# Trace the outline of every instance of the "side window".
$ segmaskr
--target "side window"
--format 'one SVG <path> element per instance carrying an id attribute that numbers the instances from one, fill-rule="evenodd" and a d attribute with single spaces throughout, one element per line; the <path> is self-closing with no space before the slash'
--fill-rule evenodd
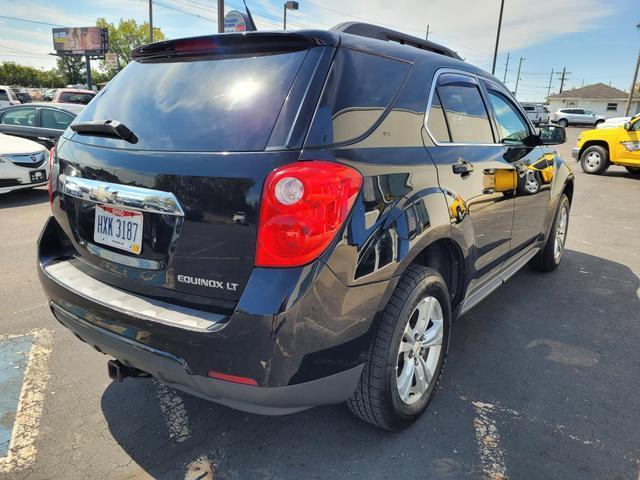
<path id="1" fill-rule="evenodd" d="M 1 124 L 11 125 L 24 126 L 30 127 L 35 125 L 35 108 L 18 108 L 7 111 L 2 117 Z"/>
<path id="2" fill-rule="evenodd" d="M 433 96 L 431 107 L 429 111 L 427 125 L 429 130 L 438 142 L 443 143 L 447 143 L 451 142 L 451 139 L 442 107 L 437 90 Z"/>
<path id="3" fill-rule="evenodd" d="M 591 116 L 594 115 L 592 111 L 588 110 L 584 110 L 584 114 L 587 115 Z"/>
<path id="4" fill-rule="evenodd" d="M 494 140 L 486 108 L 482 99 L 478 86 L 473 78 L 456 74 L 443 74 L 438 79 L 436 90 L 442 106 L 452 143 L 471 143 L 492 144 Z"/>
<path id="5" fill-rule="evenodd" d="M 632 131 L 640 131 L 640 120 L 638 120 L 634 122 L 631 128 Z"/>
<path id="6" fill-rule="evenodd" d="M 63 130 L 65 130 L 69 124 L 73 121 L 73 116 L 67 113 L 46 108 L 41 110 L 41 126 L 45 128 Z"/>
<path id="7" fill-rule="evenodd" d="M 410 64 L 397 60 L 340 47 L 337 52 L 322 94 L 314 120 L 307 139 L 307 146 L 319 146 L 347 142 L 357 138 L 369 130 L 383 114 L 400 88 L 410 69 Z"/>
<path id="8" fill-rule="evenodd" d="M 529 129 L 526 123 L 513 105 L 501 94 L 489 89 L 489 98 L 496 116 L 499 130 L 500 142 L 509 145 L 522 145 L 530 135 Z"/>
<path id="9" fill-rule="evenodd" d="M 575 114 L 584 115 L 585 113 L 585 111 L 581 109 L 576 109 L 571 112 Z"/>
<path id="10" fill-rule="evenodd" d="M 4 89 L 0 89 L 0 101 L 9 101 L 10 99 L 7 93 Z"/>

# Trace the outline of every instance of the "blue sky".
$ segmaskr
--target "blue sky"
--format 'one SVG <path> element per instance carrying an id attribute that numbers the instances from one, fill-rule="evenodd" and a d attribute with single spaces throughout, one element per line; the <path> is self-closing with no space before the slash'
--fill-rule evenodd
<path id="1" fill-rule="evenodd" d="M 640 0 L 505 0 L 504 22 L 496 75 L 503 79 L 507 52 L 511 57 L 507 73 L 507 86 L 514 89 L 518 59 L 524 55 L 518 98 L 524 101 L 542 100 L 546 95 L 551 69 L 558 71 L 565 67 L 570 73 L 565 89 L 598 82 L 608 83 L 628 91 L 640 43 L 640 31 L 635 27 L 640 21 Z M 429 23 L 430 39 L 444 44 L 457 51 L 470 62 L 490 71 L 500 0 L 330 0 L 300 0 L 300 11 L 289 12 L 288 28 L 328 28 L 340 22 L 353 20 L 377 23 L 415 35 L 423 36 Z M 0 0 L 0 34 L 0 62 L 10 61 L 45 68 L 53 66 L 56 60 L 47 54 L 52 51 L 51 29 L 53 25 L 74 26 L 91 26 L 97 17 L 105 17 L 112 22 L 124 17 L 144 21 L 148 14 L 148 0 Z M 216 0 L 154 0 L 154 22 L 171 38 L 211 33 L 216 31 Z M 262 0 L 247 0 L 260 30 L 282 29 L 282 1 Z M 226 0 L 226 10 L 242 7 L 241 0 Z M 551 92 L 558 90 L 559 78 L 554 75 Z"/>

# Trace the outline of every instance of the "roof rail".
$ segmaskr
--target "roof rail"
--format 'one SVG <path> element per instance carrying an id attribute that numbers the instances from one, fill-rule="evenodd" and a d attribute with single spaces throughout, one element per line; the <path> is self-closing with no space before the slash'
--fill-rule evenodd
<path id="1" fill-rule="evenodd" d="M 456 59 L 463 60 L 458 54 L 450 49 L 441 45 L 393 30 L 383 27 L 371 24 L 359 22 L 345 22 L 335 26 L 330 30 L 345 33 L 387 41 L 391 41 L 429 51 Z"/>

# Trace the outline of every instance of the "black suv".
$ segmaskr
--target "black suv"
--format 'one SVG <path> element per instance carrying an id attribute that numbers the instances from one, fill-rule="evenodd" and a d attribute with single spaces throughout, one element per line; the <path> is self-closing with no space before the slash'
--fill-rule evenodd
<path id="1" fill-rule="evenodd" d="M 491 75 L 464 62 L 445 47 L 370 25 L 349 23 L 328 31 L 230 34 L 166 41 L 137 48 L 130 63 L 76 118 L 51 154 L 51 215 L 38 241 L 39 274 L 54 316 L 87 344 L 110 356 L 109 373 L 114 380 L 149 374 L 172 387 L 242 410 L 265 414 L 286 414 L 319 405 L 345 402 L 362 419 L 389 430 L 409 423 L 425 410 L 441 375 L 454 319 L 474 306 L 528 262 L 535 270 L 552 271 L 561 262 L 573 189 L 573 175 L 565 163 L 547 146 L 565 141 L 562 127 L 546 126 L 537 134 L 508 89 Z"/>

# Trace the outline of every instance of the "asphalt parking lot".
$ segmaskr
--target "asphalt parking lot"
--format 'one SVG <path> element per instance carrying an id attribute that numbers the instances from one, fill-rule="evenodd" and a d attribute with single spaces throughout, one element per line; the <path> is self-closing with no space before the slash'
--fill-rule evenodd
<path id="1" fill-rule="evenodd" d="M 0 385 L 0 479 L 134 478 L 243 479 L 345 478 L 514 479 L 640 479 L 640 250 L 640 179 L 631 177 L 622 167 L 612 167 L 604 176 L 586 176 L 569 156 L 579 130 L 571 127 L 566 144 L 558 148 L 575 169 L 576 184 L 566 253 L 561 268 L 548 276 L 525 269 L 454 325 L 452 344 L 440 389 L 426 414 L 411 428 L 391 435 L 359 421 L 342 405 L 319 408 L 286 417 L 265 417 L 246 414 L 173 391 L 146 378 L 113 385 L 107 377 L 106 358 L 82 344 L 52 318 L 39 285 L 35 267 L 35 241 L 49 211 L 47 191 L 40 189 L 0 196 Z"/>

